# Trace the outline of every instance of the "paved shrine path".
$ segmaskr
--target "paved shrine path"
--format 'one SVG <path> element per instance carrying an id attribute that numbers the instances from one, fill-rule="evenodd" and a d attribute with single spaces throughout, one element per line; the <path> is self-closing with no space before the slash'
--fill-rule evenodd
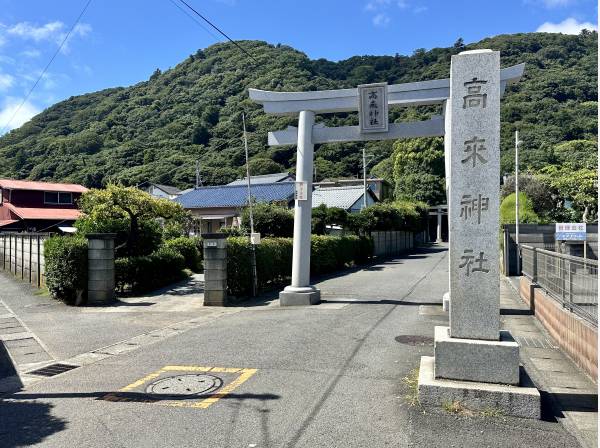
<path id="1" fill-rule="evenodd" d="M 0 447 L 13 447 L 34 444 L 51 447 L 342 447 L 579 447 L 577 441 L 557 422 L 520 420 L 496 416 L 475 416 L 455 415 L 444 411 L 430 412 L 410 404 L 411 389 L 402 381 L 417 369 L 421 355 L 432 355 L 433 326 L 447 324 L 447 315 L 441 311 L 441 299 L 448 286 L 446 247 L 431 247 L 412 254 L 320 281 L 324 303 L 314 307 L 280 308 L 275 303 L 239 308 L 213 319 L 199 320 L 151 343 L 146 342 L 84 362 L 83 366 L 28 386 L 23 391 L 6 397 L 0 404 Z M 160 402 L 146 394 L 147 390 L 163 394 Z"/>

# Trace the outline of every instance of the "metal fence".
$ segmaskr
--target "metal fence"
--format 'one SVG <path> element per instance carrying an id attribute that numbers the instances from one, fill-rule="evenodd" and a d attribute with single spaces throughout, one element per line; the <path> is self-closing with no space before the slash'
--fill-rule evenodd
<path id="1" fill-rule="evenodd" d="M 567 309 L 596 326 L 598 319 L 598 261 L 558 253 L 525 245 L 520 245 L 520 249 L 522 264 L 522 274 L 538 285 Z"/>

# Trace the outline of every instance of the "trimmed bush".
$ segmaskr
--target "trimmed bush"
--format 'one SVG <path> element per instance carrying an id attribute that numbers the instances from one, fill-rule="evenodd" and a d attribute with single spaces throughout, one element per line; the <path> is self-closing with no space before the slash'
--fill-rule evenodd
<path id="1" fill-rule="evenodd" d="M 519 223 L 540 223 L 540 217 L 534 212 L 532 201 L 524 192 L 519 192 Z M 515 192 L 505 197 L 500 206 L 500 220 L 501 224 L 514 224 L 516 220 L 515 216 L 516 200 Z"/>
<path id="2" fill-rule="evenodd" d="M 185 277 L 183 270 L 185 266 L 185 258 L 173 248 L 166 247 L 162 247 L 148 256 L 123 257 L 115 260 L 115 275 L 117 288 L 122 292 L 129 290 L 135 293 L 141 293 L 151 291 L 170 284 Z"/>
<path id="3" fill-rule="evenodd" d="M 185 267 L 195 272 L 199 272 L 202 268 L 202 240 L 198 237 L 187 237 L 181 236 L 173 239 L 168 240 L 164 243 L 164 247 L 169 248 L 174 250 L 183 256 L 185 261 Z"/>
<path id="4" fill-rule="evenodd" d="M 293 237 L 293 231 L 294 213 L 285 207 L 272 204 L 258 203 L 253 206 L 253 212 L 254 228 L 255 232 L 261 233 L 262 237 Z M 242 226 L 248 233 L 250 228 L 249 209 L 247 206 L 242 213 Z"/>
<path id="5" fill-rule="evenodd" d="M 311 243 L 311 273 L 317 275 L 335 271 L 356 264 L 365 263 L 372 256 L 373 248 L 372 240 L 366 237 L 350 236 L 337 237 L 331 236 L 319 236 L 313 235 Z M 264 238 L 256 248 L 257 277 L 259 290 L 266 290 L 286 283 L 291 275 L 293 244 L 292 238 Z M 252 247 L 247 237 L 235 237 L 227 239 L 228 294 L 239 297 L 249 296 L 252 291 L 252 276 L 251 265 Z"/>
<path id="6" fill-rule="evenodd" d="M 78 298 L 85 298 L 85 292 L 87 288 L 88 272 L 88 252 L 87 240 L 81 237 L 67 236 L 53 236 L 45 241 L 44 248 L 46 285 L 52 297 L 63 301 L 68 304 L 74 304 L 78 302 Z"/>

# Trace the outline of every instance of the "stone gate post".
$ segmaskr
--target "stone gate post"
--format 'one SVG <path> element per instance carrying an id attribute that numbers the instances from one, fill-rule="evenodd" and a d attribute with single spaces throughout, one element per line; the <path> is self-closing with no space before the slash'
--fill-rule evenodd
<path id="1" fill-rule="evenodd" d="M 116 234 L 110 233 L 95 233 L 86 235 L 88 242 L 88 284 L 87 305 L 104 305 L 114 301 L 115 279 L 114 254 L 115 250 L 115 240 Z"/>

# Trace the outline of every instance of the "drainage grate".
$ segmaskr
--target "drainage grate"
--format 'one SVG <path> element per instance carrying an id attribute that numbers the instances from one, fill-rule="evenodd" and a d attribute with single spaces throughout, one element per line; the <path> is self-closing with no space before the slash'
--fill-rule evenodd
<path id="1" fill-rule="evenodd" d="M 147 386 L 145 393 L 153 395 L 160 395 L 170 397 L 179 397 L 194 396 L 213 392 L 221 387 L 223 383 L 222 379 L 216 376 L 208 374 L 187 374 L 163 378 L 156 381 Z"/>
<path id="2" fill-rule="evenodd" d="M 434 339 L 431 337 L 416 335 L 401 335 L 396 337 L 395 338 L 396 342 L 403 344 L 417 346 L 433 345 Z"/>
<path id="3" fill-rule="evenodd" d="M 42 368 L 33 371 L 27 372 L 28 374 L 49 377 L 53 376 L 69 371 L 80 366 L 57 363 L 56 364 L 52 364 Z"/>

